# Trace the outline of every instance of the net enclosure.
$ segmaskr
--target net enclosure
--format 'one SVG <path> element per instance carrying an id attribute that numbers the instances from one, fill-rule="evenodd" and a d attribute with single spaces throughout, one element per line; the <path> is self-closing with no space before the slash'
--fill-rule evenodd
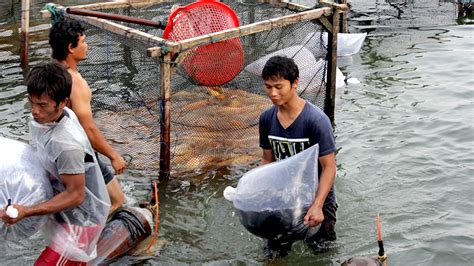
<path id="1" fill-rule="evenodd" d="M 93 104 L 94 117 L 105 138 L 128 160 L 128 168 L 167 178 L 171 174 L 186 172 L 201 168 L 218 167 L 238 164 L 245 165 L 257 161 L 261 155 L 258 138 L 258 122 L 260 113 L 272 104 L 263 91 L 262 69 L 266 61 L 273 55 L 282 55 L 293 58 L 299 67 L 300 73 L 298 93 L 305 99 L 317 105 L 332 118 L 334 114 L 335 78 L 337 33 L 340 29 L 341 14 L 348 8 L 342 3 L 320 3 L 316 1 L 314 6 L 308 7 L 286 1 L 209 1 L 149 1 L 120 1 L 71 7 L 55 6 L 64 16 L 81 21 L 85 27 L 89 50 L 87 59 L 79 64 L 79 72 L 88 82 L 93 92 Z M 75 9 L 142 20 L 138 22 L 120 19 L 108 19 L 94 15 L 82 15 L 72 14 Z M 200 6 L 201 10 L 185 9 L 200 2 L 218 2 L 223 8 L 211 9 Z"/>

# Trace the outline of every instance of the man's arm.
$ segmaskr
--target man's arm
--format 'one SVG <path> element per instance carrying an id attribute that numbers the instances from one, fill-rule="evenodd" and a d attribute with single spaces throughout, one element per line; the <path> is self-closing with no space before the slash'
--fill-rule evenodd
<path id="1" fill-rule="evenodd" d="M 72 90 L 71 101 L 71 108 L 78 118 L 80 123 L 85 131 L 92 146 L 96 151 L 106 156 L 110 159 L 116 175 L 122 173 L 125 169 L 125 161 L 120 154 L 113 149 L 107 142 L 98 128 L 93 118 L 91 104 L 90 106 L 91 96 L 91 92 L 85 80 L 76 76 L 73 81 L 73 86 L 79 86 Z"/>
<path id="2" fill-rule="evenodd" d="M 270 149 L 263 149 L 262 158 L 260 164 L 260 166 L 263 165 L 270 163 L 274 161 L 275 161 L 274 154 L 273 156 L 273 151 Z"/>
<path id="3" fill-rule="evenodd" d="M 304 223 L 310 226 L 315 226 L 319 224 L 324 220 L 324 216 L 322 210 L 324 203 L 329 192 L 334 182 L 336 172 L 335 153 L 333 152 L 329 154 L 321 157 L 320 156 L 319 161 L 322 169 L 321 176 L 319 180 L 319 184 L 315 199 L 312 204 L 305 217 L 304 218 Z"/>
<path id="4" fill-rule="evenodd" d="M 14 204 L 13 206 L 18 210 L 18 218 L 10 218 L 2 211 L 0 214 L 1 219 L 8 224 L 13 224 L 18 222 L 27 217 L 32 216 L 46 215 L 59 212 L 63 210 L 75 207 L 79 205 L 84 201 L 85 195 L 85 174 L 64 174 L 60 176 L 60 178 L 66 190 L 58 194 L 51 199 L 42 203 L 28 207 Z"/>

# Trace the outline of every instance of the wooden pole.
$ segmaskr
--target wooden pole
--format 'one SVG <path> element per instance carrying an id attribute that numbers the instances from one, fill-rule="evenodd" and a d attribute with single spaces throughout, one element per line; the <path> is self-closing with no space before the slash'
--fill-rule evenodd
<path id="1" fill-rule="evenodd" d="M 30 1 L 28 0 L 22 0 L 21 22 L 20 49 L 20 58 L 21 64 L 23 69 L 26 70 L 28 65 L 29 60 L 28 57 L 28 46 L 29 24 L 29 19 Z"/>
<path id="2" fill-rule="evenodd" d="M 328 64 L 327 69 L 328 81 L 326 87 L 325 113 L 327 114 L 333 124 L 334 124 L 335 103 L 336 85 L 336 78 L 337 56 L 337 36 L 339 29 L 340 13 L 335 10 L 332 15 L 332 19 L 333 27 L 332 32 L 328 32 L 328 39 L 330 45 L 328 45 Z"/>
<path id="3" fill-rule="evenodd" d="M 264 31 L 268 31 L 274 28 L 279 28 L 290 25 L 319 18 L 325 15 L 330 15 L 332 8 L 328 7 L 320 8 L 321 9 L 310 10 L 277 18 L 265 20 L 250 24 L 209 34 L 199 36 L 176 42 L 167 41 L 165 45 L 169 52 L 180 52 L 195 47 L 233 38 L 245 36 Z M 148 55 L 152 57 L 160 56 L 162 47 L 153 47 L 148 49 Z"/>
<path id="4" fill-rule="evenodd" d="M 346 11 L 342 13 L 341 18 L 341 23 L 340 32 L 343 33 L 347 33 L 347 21 L 348 11 Z M 347 6 L 347 4 L 348 0 L 342 0 L 342 4 Z"/>
<path id="5" fill-rule="evenodd" d="M 167 53 L 162 55 L 160 64 L 161 86 L 161 116 L 160 123 L 161 127 L 160 138 L 160 180 L 165 180 L 169 179 L 171 167 L 170 161 L 171 155 L 170 150 L 171 114 L 170 110 L 171 74 L 171 53 Z"/>
<path id="6" fill-rule="evenodd" d="M 90 4 L 81 5 L 73 6 L 69 6 L 72 8 L 76 8 L 89 10 L 110 9 L 129 8 L 127 7 L 139 8 L 146 7 L 154 5 L 163 3 L 172 2 L 172 0 L 142 0 L 138 1 L 134 0 L 115 0 L 113 1 Z M 42 9 L 43 18 L 48 18 L 52 15 L 47 11 Z"/>

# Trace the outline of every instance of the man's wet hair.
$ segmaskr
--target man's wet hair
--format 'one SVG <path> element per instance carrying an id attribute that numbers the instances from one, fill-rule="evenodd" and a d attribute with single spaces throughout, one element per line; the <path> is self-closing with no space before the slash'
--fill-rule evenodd
<path id="1" fill-rule="evenodd" d="M 72 47 L 77 47 L 79 37 L 85 33 L 85 29 L 81 23 L 75 20 L 62 17 L 59 21 L 52 26 L 49 33 L 49 43 L 52 49 L 52 57 L 57 60 L 63 60 L 67 58 L 69 44 L 72 44 Z"/>
<path id="2" fill-rule="evenodd" d="M 27 93 L 31 96 L 35 96 L 39 97 L 45 93 L 59 105 L 60 102 L 70 97 L 72 85 L 72 77 L 64 66 L 56 62 L 50 62 L 46 63 L 41 63 L 35 66 L 31 69 L 26 82 L 27 88 Z"/>
<path id="3" fill-rule="evenodd" d="M 290 81 L 290 84 L 293 84 L 299 77 L 299 71 L 298 67 L 292 58 L 281 56 L 272 56 L 266 63 L 262 71 L 262 78 L 265 80 L 276 77 L 282 78 Z"/>

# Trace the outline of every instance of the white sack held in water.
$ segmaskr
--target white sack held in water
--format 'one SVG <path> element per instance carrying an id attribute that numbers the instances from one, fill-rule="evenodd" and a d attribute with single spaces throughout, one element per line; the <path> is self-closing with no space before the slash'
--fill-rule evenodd
<path id="1" fill-rule="evenodd" d="M 52 192 L 50 183 L 45 170 L 42 166 L 33 147 L 22 142 L 0 137 L 0 194 L 0 208 L 4 208 L 8 204 L 8 200 L 11 199 L 11 204 L 18 204 L 26 206 L 31 206 L 46 201 L 52 197 Z M 49 216 L 33 216 L 24 219 L 17 223 L 12 225 L 5 225 L 0 220 L 0 235 L 2 239 L 12 240 L 16 241 L 30 237 L 35 233 L 44 225 Z M 7 210 L 7 214 L 11 217 L 18 214 L 17 210 L 10 206 Z"/>
<path id="2" fill-rule="evenodd" d="M 318 93 L 320 89 L 324 86 L 321 79 L 324 75 L 324 80 L 326 83 L 326 74 L 327 62 L 323 59 L 316 60 L 316 59 L 312 52 L 305 47 L 300 45 L 296 45 L 276 51 L 260 58 L 246 66 L 245 70 L 255 75 L 260 76 L 267 61 L 274 56 L 284 56 L 293 59 L 299 70 L 299 84 L 297 90 L 298 93 Z M 345 85 L 343 74 L 338 67 L 336 70 L 336 87 L 339 88 Z"/>
<path id="3" fill-rule="evenodd" d="M 258 167 L 246 173 L 239 181 L 236 192 L 234 196 L 233 204 L 243 226 L 252 233 L 262 238 L 274 240 L 280 240 L 286 237 L 299 236 L 305 236 L 309 227 L 303 223 L 304 216 L 314 200 L 318 185 L 318 163 L 319 145 L 314 145 L 306 150 L 286 159 Z"/>
<path id="4" fill-rule="evenodd" d="M 359 53 L 362 46 L 367 35 L 367 33 L 338 33 L 337 56 L 348 56 Z M 311 50 L 315 49 L 319 49 L 319 44 L 322 40 L 326 46 L 328 43 L 328 33 L 324 32 L 321 39 L 321 32 L 314 32 L 307 35 L 303 43 Z"/>

